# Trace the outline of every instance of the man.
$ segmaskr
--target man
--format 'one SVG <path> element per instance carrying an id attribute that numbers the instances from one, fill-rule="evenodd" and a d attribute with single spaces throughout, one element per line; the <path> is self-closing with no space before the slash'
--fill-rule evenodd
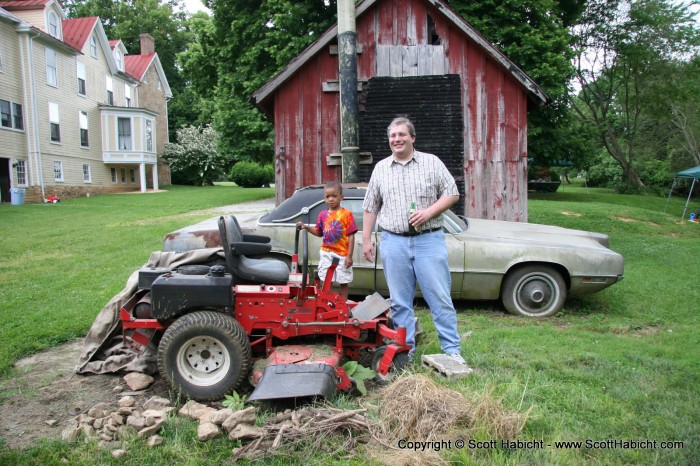
<path id="1" fill-rule="evenodd" d="M 388 128 L 389 143 L 393 155 L 377 163 L 372 173 L 363 205 L 363 256 L 371 263 L 374 259 L 375 249 L 370 237 L 377 221 L 383 230 L 381 238 L 381 259 L 391 298 L 393 319 L 396 324 L 407 329 L 407 344 L 413 346 L 408 355 L 413 356 L 415 349 L 415 321 L 413 304 L 417 281 L 420 285 L 424 298 L 431 310 L 433 320 L 443 352 L 461 364 L 466 364 L 460 352 L 460 339 L 457 329 L 456 311 L 450 296 L 451 281 L 447 257 L 447 250 L 443 232 L 441 214 L 460 199 L 455 181 L 441 160 L 434 155 L 417 151 L 413 147 L 416 138 L 414 126 L 408 118 L 399 117 L 393 120 Z M 409 215 L 412 202 L 417 208 Z"/>

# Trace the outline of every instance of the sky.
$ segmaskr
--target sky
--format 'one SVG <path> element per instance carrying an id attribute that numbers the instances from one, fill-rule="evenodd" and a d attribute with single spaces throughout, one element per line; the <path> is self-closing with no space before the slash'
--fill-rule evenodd
<path id="1" fill-rule="evenodd" d="M 206 8 L 202 3 L 201 0 L 183 0 L 184 5 L 186 10 L 191 13 L 194 13 L 198 11 L 204 11 L 211 14 L 211 11 Z"/>

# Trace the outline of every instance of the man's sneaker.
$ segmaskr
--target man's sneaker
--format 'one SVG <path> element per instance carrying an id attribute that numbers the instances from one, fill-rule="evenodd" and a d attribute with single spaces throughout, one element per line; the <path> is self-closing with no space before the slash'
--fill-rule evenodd
<path id="1" fill-rule="evenodd" d="M 460 353 L 456 352 L 455 353 L 451 353 L 446 355 L 457 362 L 462 365 L 466 365 L 466 361 L 465 360 L 461 355 Z"/>

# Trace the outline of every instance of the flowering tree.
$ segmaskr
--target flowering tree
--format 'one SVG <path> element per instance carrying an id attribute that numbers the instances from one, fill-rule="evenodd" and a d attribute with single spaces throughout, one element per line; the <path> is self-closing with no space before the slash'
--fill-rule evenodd
<path id="1" fill-rule="evenodd" d="M 225 173 L 231 162 L 226 156 L 218 153 L 216 146 L 218 138 L 217 132 L 209 126 L 203 127 L 185 126 L 177 130 L 177 143 L 167 143 L 163 157 L 168 162 L 173 174 L 173 178 L 184 184 L 211 185 L 220 174 Z"/>

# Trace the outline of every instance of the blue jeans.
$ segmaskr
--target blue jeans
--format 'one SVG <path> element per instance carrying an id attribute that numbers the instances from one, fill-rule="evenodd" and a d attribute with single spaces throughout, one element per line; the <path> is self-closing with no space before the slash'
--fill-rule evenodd
<path id="1" fill-rule="evenodd" d="M 451 283 L 444 232 L 440 231 L 411 237 L 405 237 L 384 231 L 381 235 L 380 252 L 384 272 L 389 289 L 392 307 L 392 317 L 396 325 L 407 328 L 407 343 L 413 347 L 409 354 L 413 354 L 415 347 L 415 323 L 413 303 L 416 291 L 416 280 L 420 286 L 423 296 L 431 311 L 433 320 L 443 352 L 448 354 L 460 351 L 460 339 L 457 328 L 456 312 L 450 295 Z"/>

